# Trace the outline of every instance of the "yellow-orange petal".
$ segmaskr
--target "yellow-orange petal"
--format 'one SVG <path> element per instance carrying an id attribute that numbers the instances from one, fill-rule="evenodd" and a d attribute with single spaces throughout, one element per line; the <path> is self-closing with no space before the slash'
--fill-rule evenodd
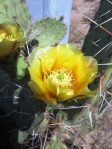
<path id="1" fill-rule="evenodd" d="M 55 97 L 57 96 L 57 88 L 55 84 L 53 84 L 50 78 L 45 78 L 44 81 L 44 83 L 50 93 Z"/>
<path id="2" fill-rule="evenodd" d="M 36 84 L 34 83 L 36 82 L 30 81 L 29 80 L 28 84 L 32 91 L 33 91 L 34 95 L 34 97 L 43 101 L 48 104 L 51 104 L 56 105 L 57 103 L 56 99 L 50 95 L 48 91 L 46 90 L 45 89 L 43 84 L 38 84 L 40 83 Z"/>
<path id="3" fill-rule="evenodd" d="M 82 55 L 79 60 L 79 61 L 74 67 L 72 70 L 73 70 L 74 79 L 73 83 L 73 87 L 75 91 L 75 95 L 81 94 L 79 93 L 82 92 L 95 78 L 98 70 L 97 63 L 95 59 L 91 57 L 85 57 Z"/>
<path id="4" fill-rule="evenodd" d="M 61 87 L 57 90 L 59 90 L 58 93 L 57 100 L 61 102 L 72 98 L 74 97 L 74 90 L 68 87 L 69 88 L 65 88 Z"/>
<path id="5" fill-rule="evenodd" d="M 40 60 L 38 59 L 34 59 L 34 61 L 33 61 L 28 69 L 29 69 L 29 73 L 30 73 L 31 80 L 33 80 L 37 81 L 38 79 L 41 80 L 43 79 L 43 74 Z"/>
<path id="6" fill-rule="evenodd" d="M 46 73 L 51 69 L 54 70 L 52 69 L 57 69 L 65 67 L 66 68 L 70 69 L 74 66 L 74 62 L 78 59 L 75 58 L 77 57 L 81 54 L 82 54 L 80 50 L 76 47 L 73 46 L 69 44 L 61 44 L 63 45 L 59 45 L 56 47 L 48 48 L 44 50 L 42 48 L 43 53 L 42 51 L 39 57 L 41 61 L 43 72 Z"/>
<path id="7" fill-rule="evenodd" d="M 52 48 L 48 47 L 44 49 L 40 49 L 40 55 L 37 57 L 40 59 L 43 73 L 45 74 L 49 72 L 49 70 L 51 70 L 53 65 L 55 64 L 57 56 L 57 50 L 56 52 L 55 48 Z"/>
<path id="8" fill-rule="evenodd" d="M 53 81 L 49 78 L 48 78 L 44 80 L 44 82 L 46 86 L 49 91 L 57 100 L 58 101 L 64 101 L 73 97 L 74 95 L 74 90 L 69 87 L 63 87 L 56 85 L 58 84 L 53 83 Z"/>
<path id="9" fill-rule="evenodd" d="M 9 55 L 10 54 L 15 51 L 15 50 L 20 44 L 24 42 L 24 34 L 19 25 L 17 24 L 3 23 L 4 24 L 0 24 L 0 58 L 4 58 L 4 57 Z"/>

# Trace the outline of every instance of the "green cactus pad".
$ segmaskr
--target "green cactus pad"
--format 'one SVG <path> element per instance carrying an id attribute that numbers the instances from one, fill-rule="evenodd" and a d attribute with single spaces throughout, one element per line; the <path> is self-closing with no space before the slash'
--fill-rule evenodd
<path id="1" fill-rule="evenodd" d="M 36 28 L 37 31 L 37 29 L 40 30 L 40 35 L 35 38 L 37 39 L 39 43 L 39 47 L 43 47 L 50 46 L 57 44 L 61 39 L 63 39 L 64 36 L 66 32 L 66 28 L 65 24 L 61 22 L 58 20 L 50 18 L 45 18 L 47 19 L 44 19 L 40 21 L 35 23 L 34 28 Z"/>

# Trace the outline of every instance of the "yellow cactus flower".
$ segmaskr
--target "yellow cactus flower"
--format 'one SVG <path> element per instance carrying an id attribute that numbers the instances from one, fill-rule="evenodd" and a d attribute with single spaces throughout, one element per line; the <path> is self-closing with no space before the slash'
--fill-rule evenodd
<path id="1" fill-rule="evenodd" d="M 93 92 L 88 89 L 88 85 L 95 79 L 98 69 L 96 60 L 92 57 L 84 56 L 82 52 L 76 47 L 72 45 L 68 44 L 63 44 L 55 47 L 42 49 L 40 50 L 35 49 L 35 53 L 33 59 L 30 64 L 29 69 L 29 71 L 31 79 L 28 84 L 34 94 L 34 96 L 43 101 L 49 104 L 57 104 L 58 100 L 59 102 L 64 101 L 75 97 L 84 96 L 89 96 L 93 95 Z"/>
<path id="2" fill-rule="evenodd" d="M 20 43 L 24 41 L 24 36 L 23 32 L 18 24 L 2 23 L 4 24 L 0 24 L 0 59 L 5 57 L 6 56 L 7 56 L 16 50 L 16 49 L 19 45 Z"/>

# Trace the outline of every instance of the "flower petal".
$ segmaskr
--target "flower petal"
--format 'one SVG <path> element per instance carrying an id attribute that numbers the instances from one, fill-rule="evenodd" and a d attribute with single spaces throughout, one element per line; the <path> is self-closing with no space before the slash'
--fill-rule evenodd
<path id="1" fill-rule="evenodd" d="M 95 79 L 98 69 L 96 60 L 94 58 L 90 57 L 84 57 L 83 55 L 79 57 L 78 64 L 77 62 L 72 70 L 73 70 L 74 79 L 73 83 L 73 87 L 75 91 L 75 95 L 81 94 L 79 93 L 82 92 L 89 84 L 90 83 Z"/>
<path id="2" fill-rule="evenodd" d="M 0 58 L 2 58 L 6 56 L 15 51 L 15 50 L 20 44 L 21 43 L 25 42 L 24 41 L 24 36 L 23 32 L 18 24 L 2 23 L 4 24 L 0 24 Z"/>
<path id="3" fill-rule="evenodd" d="M 57 100 L 61 102 L 72 98 L 74 97 L 74 90 L 70 88 L 59 88 L 57 99 Z"/>
<path id="4" fill-rule="evenodd" d="M 31 65 L 29 69 L 30 74 L 31 78 L 31 80 L 28 84 L 29 86 L 32 90 L 35 95 L 35 97 L 38 96 L 36 97 L 42 100 L 47 103 L 57 104 L 56 103 L 56 99 L 51 96 L 43 81 L 43 73 L 41 67 L 41 63 L 39 59 L 35 60 L 34 60 Z"/>
<path id="5" fill-rule="evenodd" d="M 69 87 L 60 87 L 53 83 L 53 81 L 49 78 L 50 79 L 45 79 L 44 82 L 49 91 L 58 101 L 62 101 L 72 98 L 74 95 L 74 90 Z"/>
<path id="6" fill-rule="evenodd" d="M 33 92 L 34 93 L 34 97 L 38 98 L 39 99 L 44 101 L 45 103 L 50 104 L 56 105 L 57 103 L 56 99 L 51 96 L 47 90 L 45 90 L 44 85 L 43 86 L 42 82 L 38 82 L 38 84 L 34 84 L 36 83 L 32 81 L 29 81 L 28 84 L 31 89 Z"/>
<path id="7" fill-rule="evenodd" d="M 57 88 L 55 84 L 53 84 L 51 79 L 49 78 L 45 79 L 44 78 L 44 83 L 47 88 L 51 94 L 55 97 L 56 97 L 57 93 Z"/>
<path id="8" fill-rule="evenodd" d="M 78 57 L 81 53 L 81 52 L 77 47 L 73 48 L 75 47 L 69 44 L 63 44 L 61 45 L 56 46 L 58 47 L 48 48 L 41 53 L 39 57 L 41 61 L 43 72 L 46 73 L 51 69 L 53 70 L 55 69 L 64 68 L 62 67 L 70 69 L 74 66 L 75 57 Z"/>
<path id="9" fill-rule="evenodd" d="M 57 54 L 57 50 L 56 52 L 55 48 L 51 48 L 47 47 L 48 48 L 42 49 L 41 55 L 40 53 L 39 58 L 41 62 L 42 69 L 44 74 L 48 73 L 49 71 L 52 67 L 56 61 Z"/>

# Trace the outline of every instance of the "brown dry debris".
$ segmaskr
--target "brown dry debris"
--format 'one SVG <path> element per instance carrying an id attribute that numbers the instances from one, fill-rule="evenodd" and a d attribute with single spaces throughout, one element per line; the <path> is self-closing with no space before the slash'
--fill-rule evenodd
<path id="1" fill-rule="evenodd" d="M 87 144 L 84 145 L 84 149 L 112 149 L 112 110 L 108 110 L 110 111 L 106 111 L 103 116 L 99 119 L 97 123 L 97 127 L 92 131 L 88 134 L 86 135 L 85 140 Z"/>
<path id="2" fill-rule="evenodd" d="M 97 121 L 95 129 L 94 129 L 88 133 L 82 132 L 82 131 L 78 129 L 74 131 L 74 136 L 67 132 L 67 134 L 65 133 L 62 138 L 63 138 L 63 142 L 66 144 L 69 149 L 112 149 L 112 110 L 109 110 L 105 112 Z M 65 136 L 66 136 L 68 137 L 64 137 Z"/>

